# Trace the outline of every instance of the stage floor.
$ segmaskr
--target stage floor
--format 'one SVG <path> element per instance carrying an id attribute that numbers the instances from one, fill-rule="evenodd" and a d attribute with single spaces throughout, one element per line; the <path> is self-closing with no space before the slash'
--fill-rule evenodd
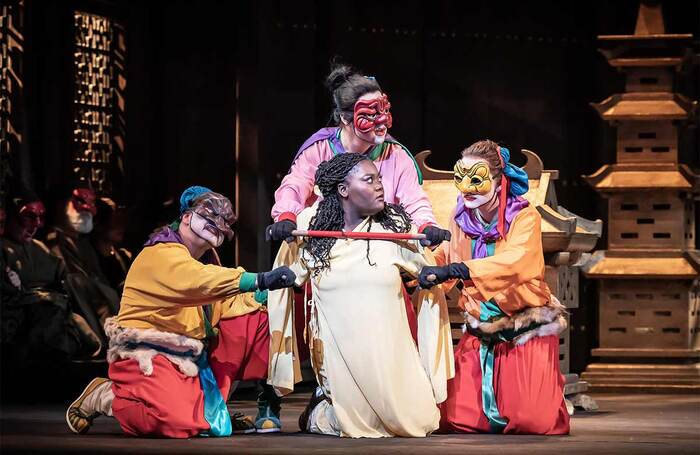
<path id="1" fill-rule="evenodd" d="M 283 416 L 284 432 L 280 434 L 235 436 L 231 438 L 215 439 L 198 438 L 187 440 L 141 439 L 124 436 L 115 420 L 110 418 L 98 418 L 88 435 L 78 436 L 69 433 L 64 421 L 65 408 L 57 405 L 25 406 L 14 405 L 3 408 L 1 416 L 0 453 L 28 452 L 155 453 L 322 453 L 326 454 L 362 452 L 366 455 L 389 453 L 419 453 L 433 455 L 439 453 L 473 454 L 478 453 L 554 453 L 565 455 L 576 453 L 633 454 L 700 454 L 700 395 L 642 395 L 594 394 L 601 410 L 594 413 L 577 412 L 572 421 L 571 436 L 561 437 L 480 435 L 438 435 L 423 439 L 352 440 L 298 433 L 296 421 L 308 399 L 308 393 L 298 393 L 284 401 Z M 254 414 L 254 401 L 246 399 L 237 410 Z"/>

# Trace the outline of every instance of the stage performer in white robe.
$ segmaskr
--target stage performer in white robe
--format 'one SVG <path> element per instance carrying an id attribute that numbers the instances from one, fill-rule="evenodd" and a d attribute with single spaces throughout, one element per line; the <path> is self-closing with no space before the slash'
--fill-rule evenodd
<path id="1" fill-rule="evenodd" d="M 441 287 L 418 291 L 418 347 L 412 338 L 403 301 L 401 271 L 416 277 L 424 266 L 434 264 L 431 254 L 415 240 L 366 240 L 305 237 L 289 244 L 283 242 L 274 266 L 287 265 L 297 274 L 297 286 L 310 281 L 313 295 L 306 333 L 315 373 L 319 384 L 299 422 L 302 431 L 347 437 L 425 437 L 438 428 L 440 416 L 437 404 L 446 399 L 446 380 L 452 377 L 454 368 L 448 313 Z M 385 203 L 383 187 L 376 166 L 363 154 L 340 154 L 321 164 L 316 173 L 316 187 L 323 200 L 300 213 L 297 221 L 300 229 L 381 233 L 408 233 L 411 229 L 411 219 L 401 206 Z M 270 291 L 268 302 L 271 336 L 271 354 L 268 381 L 280 395 L 289 393 L 300 378 L 293 321 L 293 299 L 291 291 Z"/>

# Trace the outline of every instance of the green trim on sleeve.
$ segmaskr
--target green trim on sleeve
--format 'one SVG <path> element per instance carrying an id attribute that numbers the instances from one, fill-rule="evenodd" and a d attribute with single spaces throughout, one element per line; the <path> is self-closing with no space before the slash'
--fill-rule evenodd
<path id="1" fill-rule="evenodd" d="M 388 140 L 384 141 L 387 142 L 398 145 L 406 152 L 413 162 L 417 173 L 418 181 L 419 185 L 422 185 L 423 181 L 423 176 L 421 171 L 419 168 L 418 164 L 415 159 L 411 152 L 402 144 L 395 140 Z"/>
<path id="2" fill-rule="evenodd" d="M 255 293 L 255 301 L 258 303 L 263 304 L 263 305 L 267 303 L 268 295 L 268 290 L 256 290 Z"/>
<path id="3" fill-rule="evenodd" d="M 414 157 L 407 147 L 402 144 L 394 139 L 390 140 L 386 140 L 376 146 L 369 152 L 368 157 L 373 161 L 379 158 L 384 152 L 386 148 L 386 144 L 389 143 L 398 145 L 406 152 L 413 162 L 417 173 L 418 181 L 419 185 L 422 185 L 423 181 L 423 176 L 421 171 Z M 333 143 L 333 141 L 329 141 L 330 146 L 335 157 L 338 153 L 338 152 Z M 341 128 L 338 128 L 336 135 L 336 139 L 340 139 Z"/>
<path id="4" fill-rule="evenodd" d="M 370 151 L 368 155 L 371 160 L 374 161 L 380 157 L 384 152 L 387 146 L 387 142 L 386 141 L 376 146 Z"/>
<path id="5" fill-rule="evenodd" d="M 329 145 L 332 151 L 334 156 L 339 154 L 332 140 L 328 140 Z M 341 128 L 338 128 L 337 132 L 336 133 L 336 139 L 340 139 L 340 134 Z"/>
<path id="6" fill-rule="evenodd" d="M 241 276 L 239 284 L 239 288 L 241 292 L 251 292 L 257 290 L 255 283 L 256 281 L 257 273 L 245 272 Z"/>

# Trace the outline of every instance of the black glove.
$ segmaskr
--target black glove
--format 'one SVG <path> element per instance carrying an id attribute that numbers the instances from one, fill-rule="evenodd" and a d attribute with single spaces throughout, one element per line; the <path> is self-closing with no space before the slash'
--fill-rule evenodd
<path id="1" fill-rule="evenodd" d="M 267 289 L 274 290 L 293 286 L 297 275 L 287 266 L 281 266 L 271 271 L 258 273 L 257 278 L 258 289 L 263 290 Z"/>
<path id="2" fill-rule="evenodd" d="M 287 242 L 291 242 L 295 239 L 291 234 L 297 227 L 296 223 L 292 221 L 288 220 L 283 220 L 272 224 L 267 227 L 265 231 L 265 238 L 267 242 L 271 240 L 276 241 L 286 240 Z"/>
<path id="3" fill-rule="evenodd" d="M 451 233 L 447 230 L 442 229 L 436 226 L 430 225 L 423 229 L 422 233 L 426 235 L 426 239 L 421 241 L 422 246 L 434 246 L 438 245 L 444 241 L 449 241 L 451 238 Z"/>
<path id="4" fill-rule="evenodd" d="M 429 289 L 435 285 L 454 278 L 466 279 L 470 278 L 469 268 L 463 263 L 452 263 L 445 266 L 426 266 L 420 271 L 418 279 L 421 287 L 425 289 Z"/>

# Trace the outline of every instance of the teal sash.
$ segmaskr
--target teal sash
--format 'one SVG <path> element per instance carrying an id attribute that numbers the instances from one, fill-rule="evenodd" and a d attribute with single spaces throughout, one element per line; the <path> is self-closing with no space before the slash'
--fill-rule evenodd
<path id="1" fill-rule="evenodd" d="M 489 422 L 490 428 L 492 433 L 499 433 L 503 431 L 508 421 L 500 415 L 497 405 L 496 396 L 494 388 L 494 356 L 495 346 L 499 343 L 513 340 L 516 336 L 536 328 L 542 323 L 533 323 L 526 327 L 523 327 L 517 330 L 509 329 L 503 330 L 488 337 L 481 338 L 480 353 L 480 363 L 482 374 L 482 408 Z M 480 322 L 488 322 L 499 319 L 505 315 L 493 301 L 481 302 L 480 308 L 481 312 L 480 317 Z"/>
<path id="2" fill-rule="evenodd" d="M 208 361 L 208 352 L 204 349 L 197 362 L 199 373 L 200 384 L 204 397 L 204 416 L 210 427 L 209 431 L 200 433 L 200 436 L 224 437 L 232 435 L 232 425 L 226 402 L 221 393 Z"/>
<path id="3" fill-rule="evenodd" d="M 493 386 L 494 382 L 494 350 L 498 339 L 481 339 L 481 344 L 479 352 L 480 358 L 480 364 L 482 375 L 482 408 L 484 413 L 488 420 L 491 432 L 496 433 L 501 433 L 508 423 L 506 419 L 501 416 L 497 406 L 496 394 Z M 486 322 L 506 316 L 501 310 L 496 303 L 492 301 L 481 302 L 480 309 L 480 322 Z M 487 257 L 492 256 L 495 252 L 495 243 L 486 243 Z M 472 240 L 472 253 L 473 255 L 476 240 Z"/>
<path id="4" fill-rule="evenodd" d="M 535 323 L 517 330 L 509 329 L 503 330 L 490 336 L 480 338 L 481 343 L 479 352 L 480 356 L 480 364 L 482 375 L 482 409 L 488 420 L 491 433 L 501 433 L 509 421 L 501 416 L 497 406 L 496 394 L 494 388 L 494 355 L 495 347 L 498 343 L 512 340 L 517 336 L 538 327 L 541 323 Z M 501 318 L 507 316 L 494 301 L 489 301 L 480 303 L 480 322 L 491 322 Z M 493 256 L 495 252 L 495 243 L 486 243 L 487 257 Z M 475 240 L 472 240 L 472 255 L 474 254 Z"/>
<path id="5" fill-rule="evenodd" d="M 204 349 L 196 362 L 199 370 L 200 386 L 204 396 L 204 416 L 210 427 L 209 431 L 200 433 L 201 436 L 226 437 L 232 435 L 232 425 L 230 416 L 227 408 L 225 399 L 221 393 L 208 361 L 208 351 Z M 202 308 L 201 315 L 203 319 L 207 339 L 211 339 L 217 336 L 217 333 L 211 325 L 210 321 L 212 308 L 208 305 Z"/>

